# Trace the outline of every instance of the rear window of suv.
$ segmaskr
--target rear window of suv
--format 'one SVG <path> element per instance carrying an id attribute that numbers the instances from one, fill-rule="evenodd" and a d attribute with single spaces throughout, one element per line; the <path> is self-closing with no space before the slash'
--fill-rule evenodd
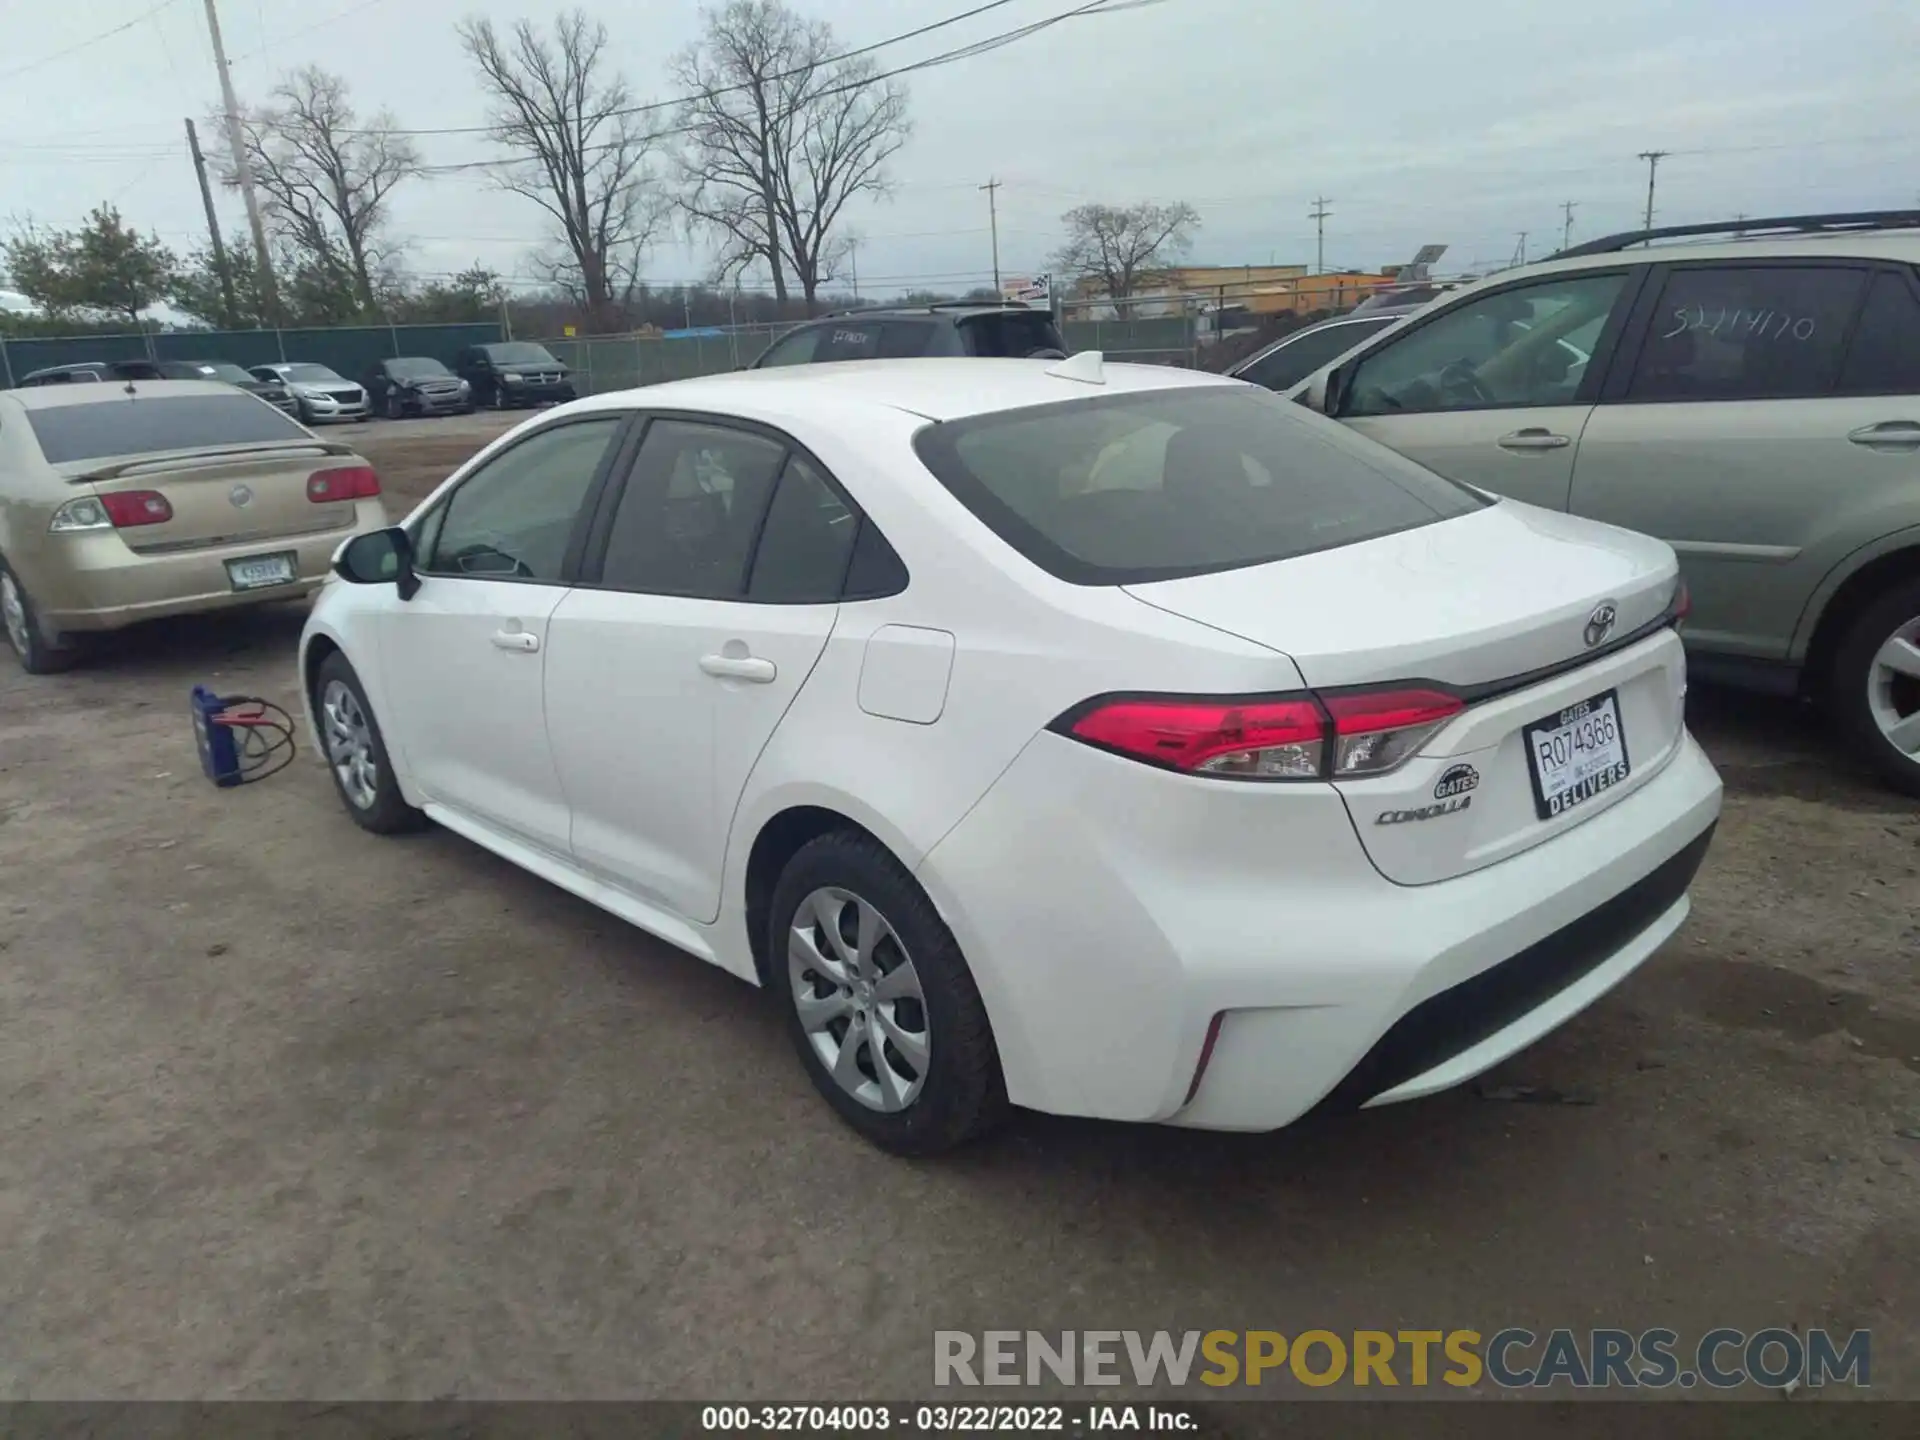
<path id="1" fill-rule="evenodd" d="M 309 440 L 307 433 L 278 409 L 238 390 L 229 395 L 130 398 L 29 409 L 29 422 L 45 458 L 50 465 L 224 445 Z"/>
<path id="2" fill-rule="evenodd" d="M 1096 585 L 1138 583 L 1262 564 L 1355 543 L 1468 513 L 1491 503 L 1469 490 L 1309 415 L 1269 392 L 1236 385 L 1152 391 L 994 413 L 924 428 L 914 441 L 923 463 L 975 516 L 1029 560 L 1069 583 Z"/>
<path id="3" fill-rule="evenodd" d="M 963 325 L 970 353 L 978 356 L 1022 359 L 1037 350 L 1065 350 L 1061 333 L 1045 313 L 1004 312 L 983 314 L 967 318 Z"/>

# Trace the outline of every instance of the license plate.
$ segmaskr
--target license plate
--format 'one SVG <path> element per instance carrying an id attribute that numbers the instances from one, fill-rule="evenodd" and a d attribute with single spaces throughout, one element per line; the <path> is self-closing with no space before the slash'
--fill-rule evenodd
<path id="1" fill-rule="evenodd" d="M 1631 770 L 1616 691 L 1609 691 L 1524 727 L 1523 732 L 1538 817 L 1544 820 L 1560 816 L 1624 782 Z"/>
<path id="2" fill-rule="evenodd" d="M 297 577 L 297 569 L 293 552 L 281 553 L 226 561 L 232 588 L 237 592 L 292 583 Z"/>

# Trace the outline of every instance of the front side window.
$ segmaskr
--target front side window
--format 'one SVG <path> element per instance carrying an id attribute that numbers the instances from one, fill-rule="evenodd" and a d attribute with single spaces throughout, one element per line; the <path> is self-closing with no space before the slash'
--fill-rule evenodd
<path id="1" fill-rule="evenodd" d="M 1305 331 L 1285 340 L 1265 355 L 1249 363 L 1235 377 L 1274 390 L 1289 389 L 1381 329 L 1394 323 L 1394 317 L 1384 317 L 1374 321 L 1343 323 Z"/>
<path id="2" fill-rule="evenodd" d="M 1811 266 L 1731 266 L 1679 269 L 1668 275 L 1629 380 L 1625 398 L 1638 401 L 1711 400 L 1808 397 L 1829 394 L 1837 379 L 1850 326 L 1868 280 L 1865 270 Z"/>
<path id="3" fill-rule="evenodd" d="M 1625 272 L 1557 277 L 1463 302 L 1358 361 L 1341 408 L 1342 417 L 1565 404 L 1575 401 L 1592 349 L 1627 279 Z"/>
<path id="4" fill-rule="evenodd" d="M 759 361 L 759 368 L 806 364 L 813 361 L 822 333 L 821 327 L 808 327 L 790 333 L 776 342 Z"/>
<path id="5" fill-rule="evenodd" d="M 554 426 L 530 436 L 487 462 L 459 485 L 442 509 L 423 570 L 440 575 L 545 581 L 561 580 L 568 541 L 594 478 L 625 417 L 610 416 Z"/>
<path id="6" fill-rule="evenodd" d="M 751 432 L 688 421 L 658 420 L 650 425 L 613 519 L 599 581 L 606 587 L 646 593 L 737 599 L 744 593 L 748 559 L 771 492 L 787 455 L 785 445 Z"/>
<path id="7" fill-rule="evenodd" d="M 1027 559 L 1068 582 L 1097 586 L 1141 582 L 1261 564 L 1362 541 L 1467 513 L 1486 504 L 1473 493 L 1337 427 L 1330 427 L 1268 391 L 1229 384 L 1136 393 L 1000 412 L 929 426 L 918 433 L 914 446 L 928 468 L 973 514 Z"/>

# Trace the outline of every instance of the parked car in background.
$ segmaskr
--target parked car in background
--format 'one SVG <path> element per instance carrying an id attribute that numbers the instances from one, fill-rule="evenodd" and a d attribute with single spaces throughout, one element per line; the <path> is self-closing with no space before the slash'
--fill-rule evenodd
<path id="1" fill-rule="evenodd" d="M 1227 375 L 1276 390 L 1286 390 L 1361 343 L 1365 339 L 1384 330 L 1419 307 L 1414 305 L 1403 307 L 1385 307 L 1366 314 L 1352 313 L 1309 324 L 1293 331 L 1228 369 Z"/>
<path id="2" fill-rule="evenodd" d="M 1006 358 L 1062 358 L 1066 345 L 1049 312 L 1020 304 L 955 302 L 918 306 L 877 307 L 845 312 L 804 323 L 778 338 L 748 367 L 755 369 L 801 364 L 870 359 L 968 356 Z"/>
<path id="3" fill-rule="evenodd" d="M 1661 537 L 1677 549 L 1694 598 L 1686 638 L 1697 676 L 1822 702 L 1856 753 L 1894 787 L 1920 796 L 1920 211 L 1796 217 L 1670 227 L 1603 238 L 1450 293 L 1295 388 L 1308 403 L 1427 467 L 1487 490 Z"/>
<path id="4" fill-rule="evenodd" d="M 365 389 L 324 365 L 307 362 L 285 362 L 253 367 L 251 374 L 258 380 L 281 383 L 292 397 L 297 418 L 309 425 L 331 422 L 365 420 L 371 414 Z"/>
<path id="5" fill-rule="evenodd" d="M 28 673 L 43 674 L 73 664 L 86 633 L 119 629 L 146 619 L 306 596 L 321 586 L 332 554 L 351 535 L 386 525 L 376 473 L 349 445 L 319 440 L 285 415 L 226 384 L 188 380 L 126 385 L 85 384 L 0 391 L 0 614 L 9 646 Z"/>
<path id="6" fill-rule="evenodd" d="M 469 384 L 474 401 L 479 405 L 497 410 L 566 402 L 578 397 L 568 368 L 540 344 L 521 341 L 507 341 L 471 346 L 461 351 L 454 365 L 459 377 Z"/>
<path id="7" fill-rule="evenodd" d="M 18 388 L 25 388 L 80 383 L 100 383 L 115 377 L 114 362 L 80 362 L 39 368 L 20 377 L 16 383 Z M 159 378 L 157 371 L 150 362 L 135 362 L 148 373 L 136 378 Z"/>
<path id="8" fill-rule="evenodd" d="M 396 421 L 408 415 L 427 415 L 449 413 L 472 413 L 476 406 L 470 383 L 456 375 L 438 360 L 428 357 L 399 357 L 380 360 L 368 369 L 362 382 L 374 411 Z"/>
<path id="9" fill-rule="evenodd" d="M 1462 1084 L 1562 1024 L 1630 974 L 1679 928 L 1721 805 L 1719 777 L 1684 728 L 1678 567 L 1665 543 L 1489 496 L 1434 475 L 1264 390 L 1188 369 L 1105 364 L 1094 351 L 1052 364 L 975 359 L 757 370 L 601 395 L 515 429 L 467 463 L 397 528 L 347 544 L 302 633 L 299 672 L 316 743 L 351 819 L 380 834 L 432 820 L 775 995 L 801 1063 L 828 1106 L 879 1146 L 926 1154 L 978 1135 L 1013 1105 L 1109 1119 L 1248 1131 Z"/>
<path id="10" fill-rule="evenodd" d="M 234 362 L 219 360 L 165 360 L 156 362 L 161 378 L 213 381 L 230 385 L 256 395 L 289 415 L 297 415 L 298 408 L 296 400 L 284 382 L 277 380 L 263 380 Z"/>

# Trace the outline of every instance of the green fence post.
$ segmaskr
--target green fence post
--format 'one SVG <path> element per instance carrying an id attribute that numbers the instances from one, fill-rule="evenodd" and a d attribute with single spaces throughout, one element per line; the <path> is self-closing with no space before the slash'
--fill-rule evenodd
<path id="1" fill-rule="evenodd" d="M 0 372 L 4 373 L 7 388 L 13 388 L 15 382 L 4 334 L 0 334 Z"/>

